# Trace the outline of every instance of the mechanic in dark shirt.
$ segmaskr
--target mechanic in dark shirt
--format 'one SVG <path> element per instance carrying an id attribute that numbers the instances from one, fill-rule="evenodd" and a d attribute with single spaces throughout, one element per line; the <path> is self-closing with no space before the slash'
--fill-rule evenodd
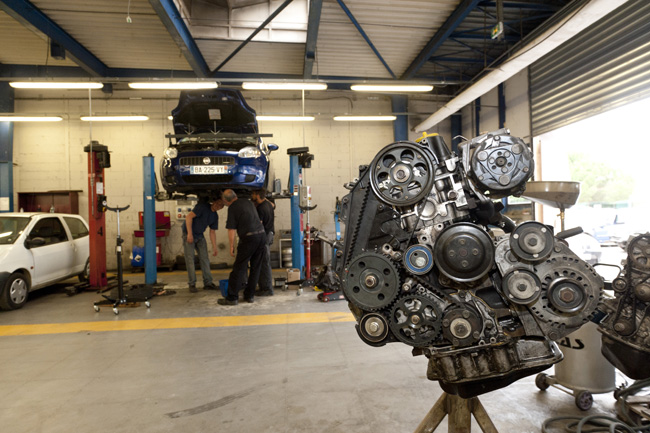
<path id="1" fill-rule="evenodd" d="M 217 211 L 223 208 L 225 203 L 220 199 L 214 199 L 211 203 L 204 201 L 200 201 L 186 217 L 185 222 L 182 226 L 182 236 L 184 248 L 184 253 L 188 277 L 189 292 L 196 293 L 196 277 L 194 259 L 194 250 L 198 253 L 200 266 L 203 278 L 204 289 L 209 290 L 215 290 L 219 288 L 214 284 L 210 271 L 210 261 L 207 248 L 207 244 L 204 234 L 207 227 L 210 227 L 210 238 L 214 256 L 217 256 L 216 233 L 218 226 L 218 216 Z"/>
<path id="2" fill-rule="evenodd" d="M 232 271 L 229 277 L 227 298 L 217 300 L 220 305 L 237 305 L 239 291 L 245 280 L 249 260 L 251 264 L 250 271 L 244 293 L 244 299 L 250 303 L 254 302 L 255 288 L 259 279 L 260 271 L 266 257 L 266 237 L 263 225 L 252 202 L 245 199 L 239 199 L 233 190 L 229 189 L 223 192 L 222 198 L 228 209 L 227 225 L 231 256 L 235 256 L 235 234 L 239 237 L 236 256 Z M 262 290 L 270 290 L 270 287 L 263 287 Z"/>
<path id="3" fill-rule="evenodd" d="M 262 189 L 251 192 L 251 200 L 256 206 L 258 215 L 263 224 L 267 240 L 266 246 L 267 254 L 267 260 L 262 264 L 262 268 L 260 272 L 259 287 L 269 287 L 269 290 L 261 290 L 256 294 L 259 296 L 273 296 L 272 273 L 270 258 L 270 248 L 273 243 L 274 237 L 274 204 L 269 201 L 266 197 L 266 189 Z"/>

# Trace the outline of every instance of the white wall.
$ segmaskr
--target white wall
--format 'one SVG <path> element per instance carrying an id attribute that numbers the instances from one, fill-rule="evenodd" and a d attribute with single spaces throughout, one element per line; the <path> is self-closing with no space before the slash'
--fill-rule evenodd
<path id="1" fill-rule="evenodd" d="M 26 91 L 16 91 L 15 113 L 63 114 L 64 121 L 55 123 L 16 124 L 14 131 L 14 178 L 15 192 L 32 192 L 56 190 L 80 190 L 80 215 L 88 217 L 87 154 L 82 151 L 92 138 L 107 146 L 111 154 L 111 167 L 105 171 L 108 202 L 110 206 L 132 205 L 120 218 L 122 236 L 125 240 L 126 261 L 134 243 L 132 233 L 138 226 L 138 212 L 143 210 L 143 190 L 142 157 L 150 153 L 156 157 L 156 172 L 168 140 L 163 137 L 173 131 L 168 116 L 177 103 L 178 94 L 150 94 L 116 91 L 111 97 L 93 92 L 92 111 L 96 114 L 147 114 L 151 119 L 145 122 L 97 123 L 89 124 L 78 119 L 91 110 L 87 96 L 78 92 L 54 96 Z M 315 157 L 311 169 L 306 170 L 306 184 L 311 186 L 313 199 L 318 208 L 310 214 L 311 224 L 330 235 L 334 234 L 333 211 L 336 198 L 346 194 L 343 184 L 358 176 L 358 165 L 369 164 L 379 150 L 393 141 L 393 122 L 335 122 L 330 119 L 335 114 L 389 114 L 392 110 L 389 96 L 367 96 L 350 92 L 326 92 L 306 95 L 305 113 L 316 114 L 317 120 L 308 123 L 260 122 L 260 132 L 274 134 L 265 141 L 278 144 L 281 148 L 271 156 L 277 178 L 281 179 L 283 188 L 287 187 L 289 168 L 288 148 L 308 146 Z M 247 102 L 261 114 L 299 114 L 303 110 L 300 94 L 244 92 Z M 156 203 L 156 211 L 171 211 L 173 224 L 171 234 L 163 246 L 163 254 L 168 260 L 182 253 L 179 222 L 174 220 L 175 201 Z M 116 230 L 115 213 L 108 212 L 106 216 L 108 269 L 116 268 L 114 249 Z M 276 231 L 290 228 L 289 200 L 279 200 L 276 211 Z M 232 263 L 227 250 L 228 241 L 226 231 L 218 230 L 219 255 L 211 261 Z M 431 114 L 437 108 L 436 104 L 428 101 L 412 102 L 409 110 Z M 430 132 L 440 132 L 450 144 L 449 123 L 445 122 Z M 224 228 L 227 208 L 220 211 L 220 226 Z M 410 132 L 409 138 L 413 139 L 420 135 Z"/>
<path id="2" fill-rule="evenodd" d="M 510 129 L 512 135 L 520 137 L 527 143 L 531 143 L 530 128 L 530 110 L 528 94 L 528 73 L 526 68 L 508 80 L 504 84 L 506 115 L 505 127 Z M 480 98 L 479 126 L 480 134 L 499 129 L 498 114 L 498 90 L 494 88 Z M 463 137 L 470 138 L 476 136 L 476 123 L 474 105 L 472 104 L 461 109 Z"/>

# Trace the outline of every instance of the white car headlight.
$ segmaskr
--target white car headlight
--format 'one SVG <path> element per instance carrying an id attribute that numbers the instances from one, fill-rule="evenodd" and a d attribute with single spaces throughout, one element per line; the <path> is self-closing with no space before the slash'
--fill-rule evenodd
<path id="1" fill-rule="evenodd" d="M 241 149 L 238 153 L 238 157 L 243 158 L 257 158 L 261 156 L 261 152 L 258 148 L 251 146 L 247 147 L 245 147 Z"/>
<path id="2" fill-rule="evenodd" d="M 178 155 L 178 151 L 177 149 L 173 147 L 168 147 L 164 152 L 165 157 L 169 158 L 170 159 L 176 158 Z"/>

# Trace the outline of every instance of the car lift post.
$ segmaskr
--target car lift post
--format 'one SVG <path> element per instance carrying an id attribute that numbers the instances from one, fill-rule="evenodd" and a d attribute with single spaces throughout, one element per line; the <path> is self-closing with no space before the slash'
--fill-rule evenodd
<path id="1" fill-rule="evenodd" d="M 144 182 L 143 195 L 144 204 L 143 209 L 144 237 L 144 255 L 145 285 L 151 285 L 156 284 L 157 280 L 157 265 L 156 242 L 156 228 L 155 207 L 156 181 L 154 169 L 154 157 L 150 154 L 143 157 L 143 178 Z"/>
<path id="2" fill-rule="evenodd" d="M 291 193 L 291 213 L 292 267 L 300 270 L 300 279 L 305 279 L 305 260 L 303 239 L 302 226 L 302 213 L 300 207 L 300 189 L 303 183 L 302 176 L 302 169 L 311 167 L 311 162 L 313 155 L 308 153 L 309 147 L 301 147 L 287 149 L 287 153 L 290 157 L 290 168 L 289 185 Z"/>
<path id="3" fill-rule="evenodd" d="M 88 153 L 88 172 L 89 210 L 88 214 L 89 228 L 90 267 L 89 272 L 89 290 L 102 290 L 107 286 L 106 265 L 106 243 L 105 220 L 106 200 L 104 178 L 104 169 L 110 167 L 110 156 L 107 146 L 100 144 L 96 141 L 92 141 L 84 147 L 84 151 Z"/>
<path id="4" fill-rule="evenodd" d="M 290 156 L 290 169 L 289 184 L 291 195 L 290 206 L 291 223 L 292 267 L 300 270 L 300 280 L 305 276 L 303 271 L 304 261 L 302 226 L 302 216 L 299 207 L 299 190 L 302 183 L 302 170 L 299 164 L 299 153 L 293 154 L 294 149 L 288 149 L 287 152 Z"/>

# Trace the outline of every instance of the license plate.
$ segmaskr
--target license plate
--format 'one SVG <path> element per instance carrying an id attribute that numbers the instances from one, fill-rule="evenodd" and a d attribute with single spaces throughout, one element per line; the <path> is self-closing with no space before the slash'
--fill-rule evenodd
<path id="1" fill-rule="evenodd" d="M 190 166 L 190 174 L 223 174 L 227 173 L 227 166 L 219 165 L 209 165 L 205 166 Z"/>

